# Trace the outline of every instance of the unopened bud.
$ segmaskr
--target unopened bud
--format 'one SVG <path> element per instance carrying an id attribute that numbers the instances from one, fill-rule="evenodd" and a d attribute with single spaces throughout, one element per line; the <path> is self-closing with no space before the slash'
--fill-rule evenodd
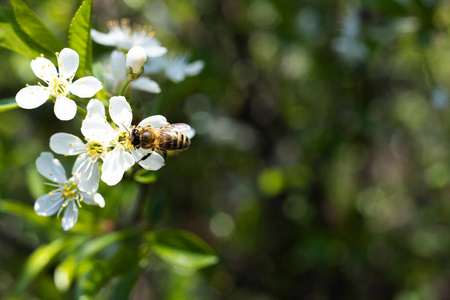
<path id="1" fill-rule="evenodd" d="M 126 60 L 127 76 L 130 80 L 135 80 L 143 73 L 144 69 L 144 65 L 147 60 L 147 54 L 145 50 L 141 47 L 139 46 L 135 46 L 129 50 L 126 56 Z"/>

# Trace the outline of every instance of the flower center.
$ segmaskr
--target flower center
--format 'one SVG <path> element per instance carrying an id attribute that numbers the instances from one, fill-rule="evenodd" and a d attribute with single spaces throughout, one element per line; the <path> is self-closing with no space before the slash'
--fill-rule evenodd
<path id="1" fill-rule="evenodd" d="M 69 95 L 70 92 L 68 88 L 68 83 L 66 80 L 59 78 L 54 78 L 49 84 L 50 92 L 51 90 L 51 95 L 56 97 L 59 96 L 65 96 Z"/>
<path id="2" fill-rule="evenodd" d="M 101 144 L 93 141 L 88 143 L 86 149 L 86 153 L 90 156 L 96 159 L 97 159 L 106 151 L 105 147 Z"/>
<path id="3" fill-rule="evenodd" d="M 62 197 L 66 199 L 66 200 L 70 200 L 77 199 L 79 195 L 78 194 L 78 188 L 75 181 L 74 182 L 69 181 L 64 184 L 63 189 Z"/>
<path id="4" fill-rule="evenodd" d="M 132 149 L 135 147 L 131 144 L 129 137 L 130 135 L 130 133 L 126 131 L 119 131 L 118 139 L 116 147 L 117 146 L 118 146 L 125 150 Z"/>

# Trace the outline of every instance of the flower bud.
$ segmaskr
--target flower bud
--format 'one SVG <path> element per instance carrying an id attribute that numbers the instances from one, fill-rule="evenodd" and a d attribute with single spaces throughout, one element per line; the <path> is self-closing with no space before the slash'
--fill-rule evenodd
<path id="1" fill-rule="evenodd" d="M 143 73 L 144 69 L 144 65 L 147 60 L 147 54 L 145 50 L 141 47 L 139 46 L 135 46 L 129 50 L 126 56 L 126 60 L 127 76 L 130 80 L 135 80 Z"/>

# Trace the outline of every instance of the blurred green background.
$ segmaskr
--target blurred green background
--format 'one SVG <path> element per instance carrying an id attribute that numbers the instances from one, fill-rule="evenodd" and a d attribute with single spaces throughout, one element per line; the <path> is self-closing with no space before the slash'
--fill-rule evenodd
<path id="1" fill-rule="evenodd" d="M 117 186 L 109 187 L 102 182 L 99 189 L 106 201 L 105 209 L 84 206 L 73 232 L 63 232 L 58 221 L 33 215 L 33 202 L 44 190 L 34 164 L 41 151 L 49 151 L 49 137 L 58 131 L 80 135 L 81 118 L 66 123 L 55 119 L 51 103 L 30 111 L 19 109 L 0 114 L 0 199 L 22 204 L 15 213 L 0 203 L 0 296 L 8 296 L 18 282 L 23 282 L 24 263 L 38 247 L 68 236 L 98 236 L 124 227 L 131 230 L 152 224 L 154 229 L 170 228 L 188 230 L 205 240 L 221 256 L 218 264 L 195 273 L 173 268 L 152 256 L 140 273 L 131 293 L 130 299 L 318 299 L 393 299 L 398 300 L 449 299 L 450 289 L 450 127 L 448 89 L 450 82 L 450 2 L 435 0 L 328 1 L 324 0 L 197 0 L 193 1 L 127 0 L 119 1 L 93 0 L 93 27 L 106 33 L 106 21 L 127 17 L 136 23 L 152 25 L 158 40 L 172 52 L 190 53 L 193 60 L 205 60 L 205 68 L 201 74 L 176 84 L 157 76 L 152 78 L 161 84 L 162 93 L 157 96 L 135 92 L 134 97 L 141 107 L 134 123 L 144 118 L 155 104 L 170 122 L 190 123 L 198 131 L 189 150 L 169 157 L 167 165 L 159 171 L 156 182 L 140 189 L 130 175 Z M 28 282 L 22 299 L 77 299 L 77 283 L 62 289 L 54 270 L 71 252 L 52 258 L 45 269 Z M 2 98 L 14 96 L 26 83 L 34 84 L 36 80 L 29 65 L 30 58 L 1 49 L 0 93 Z M 56 35 L 66 42 L 69 23 L 81 1 L 26 1 Z M 94 299 L 119 299 L 112 289 L 118 278 L 112 273 Z M 90 268 L 99 268 L 115 250 L 111 245 L 90 258 Z M 128 220 L 140 190 L 145 200 L 140 218 Z M 112 49 L 94 44 L 95 61 L 104 59 Z M 75 159 L 56 155 L 69 171 Z"/>

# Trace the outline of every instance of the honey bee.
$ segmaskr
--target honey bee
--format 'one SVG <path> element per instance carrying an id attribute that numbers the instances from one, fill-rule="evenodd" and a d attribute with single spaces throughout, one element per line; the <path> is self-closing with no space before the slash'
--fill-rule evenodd
<path id="1" fill-rule="evenodd" d="M 183 151 L 188 149 L 190 145 L 190 140 L 183 132 L 189 131 L 190 127 L 189 125 L 182 123 L 175 123 L 173 124 L 168 124 L 164 126 L 156 128 L 151 126 L 146 126 L 134 128 L 131 131 L 128 138 L 130 143 L 137 149 L 141 148 L 146 149 L 156 149 L 162 152 L 165 161 L 167 157 L 167 151 Z M 148 158 L 152 152 L 150 152 L 141 158 L 139 162 Z"/>

